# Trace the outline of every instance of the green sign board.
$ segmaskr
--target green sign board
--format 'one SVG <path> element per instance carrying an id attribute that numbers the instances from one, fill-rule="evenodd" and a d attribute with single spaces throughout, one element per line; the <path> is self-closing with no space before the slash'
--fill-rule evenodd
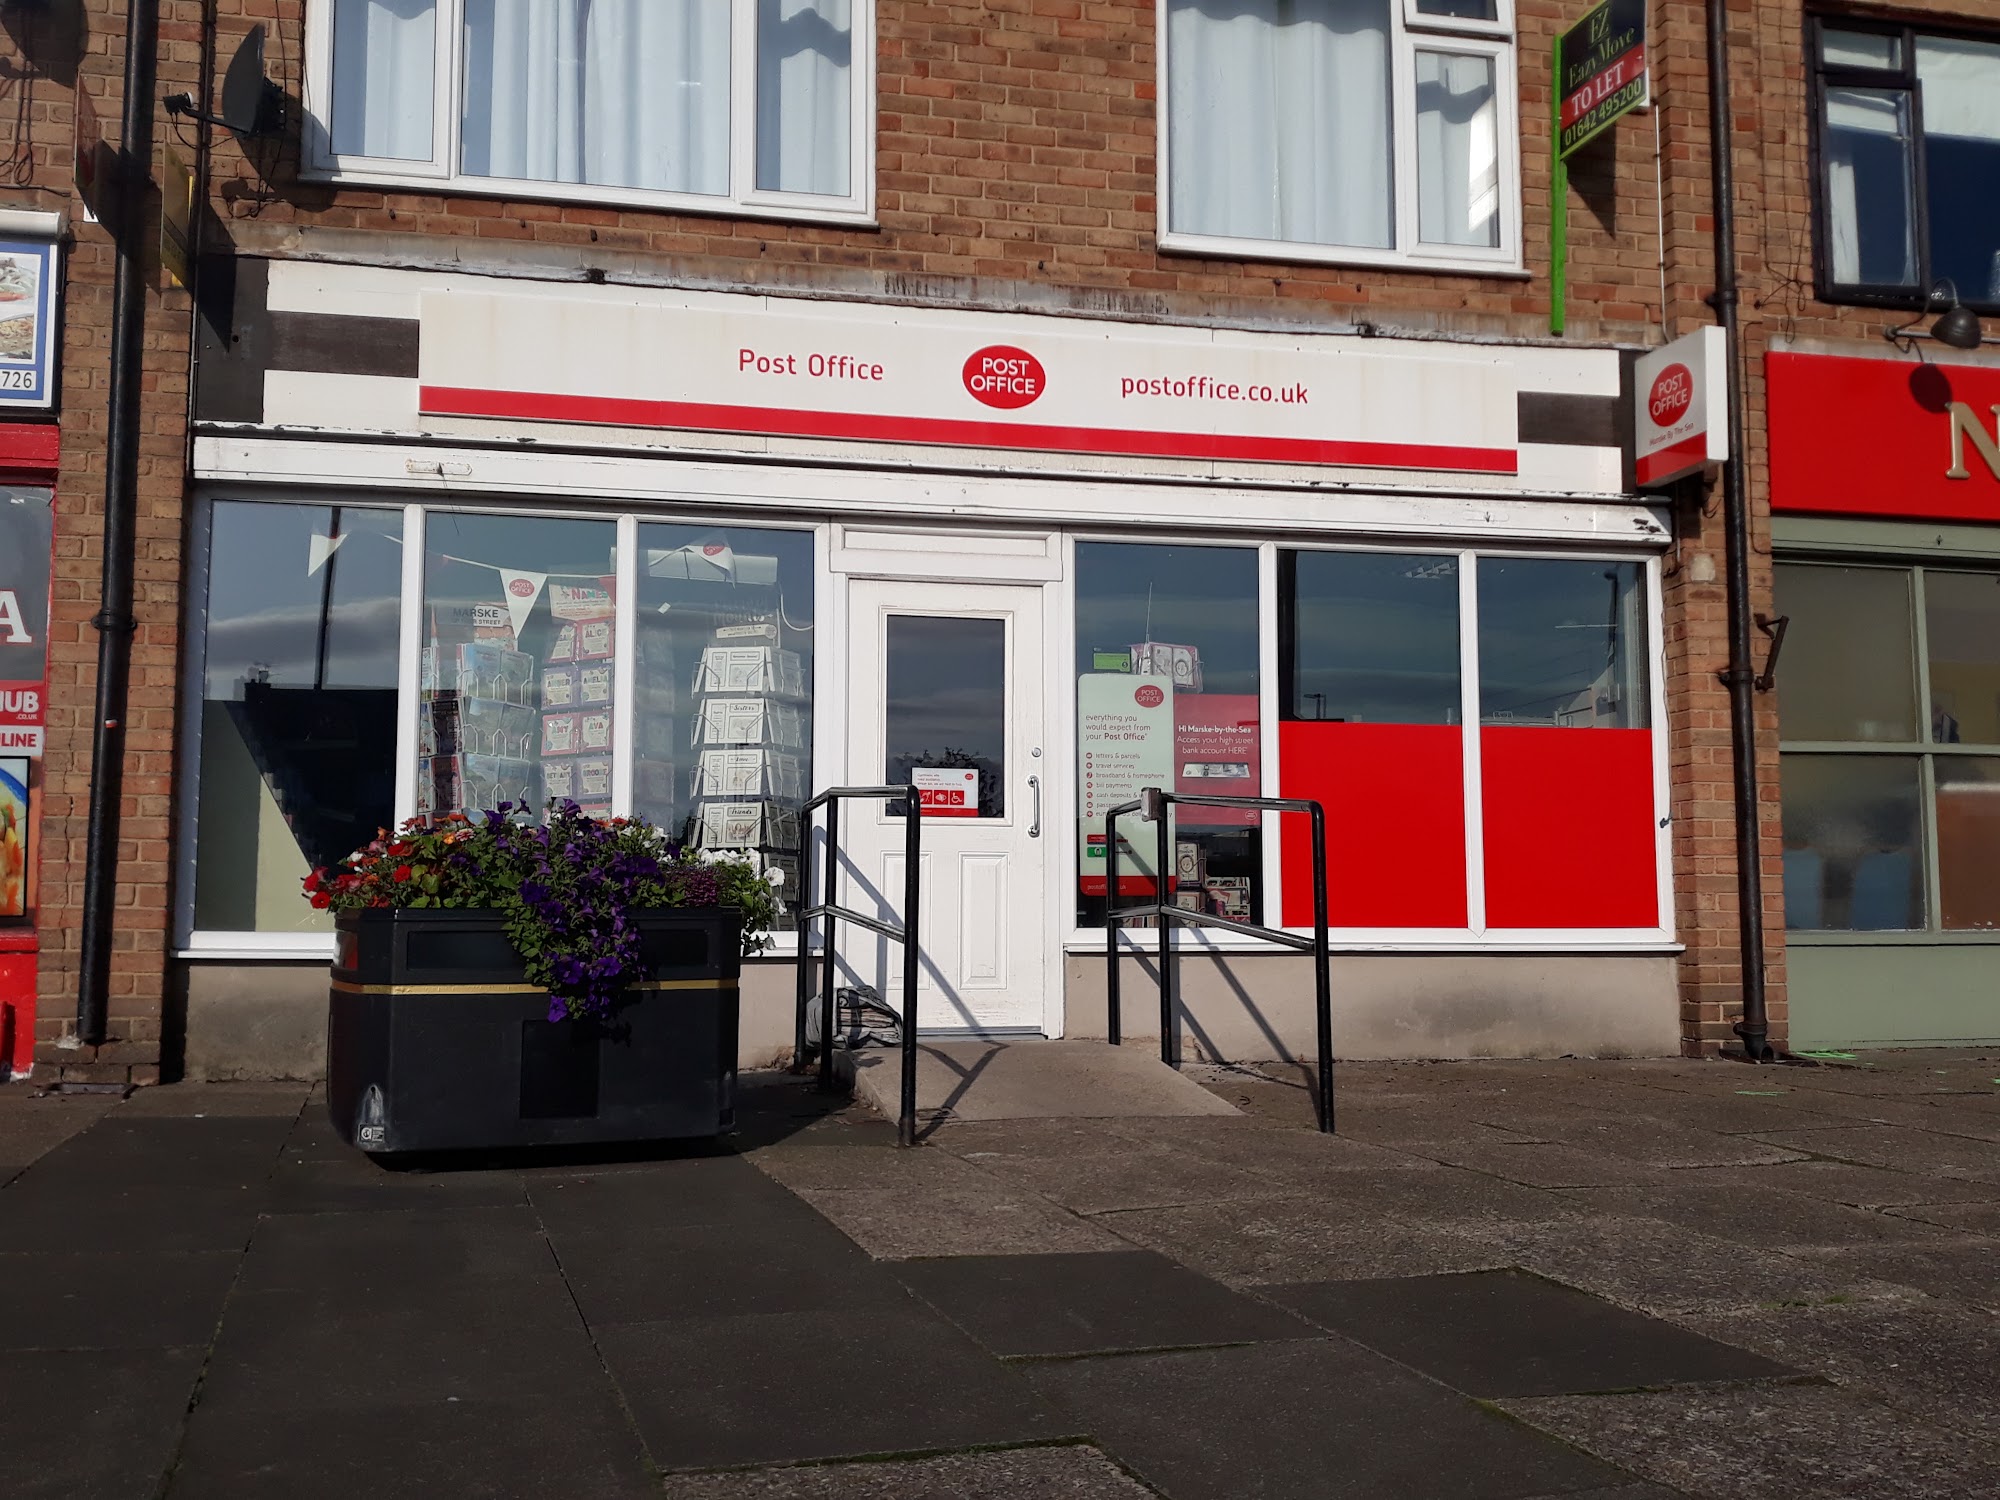
<path id="1" fill-rule="evenodd" d="M 1555 59 L 1557 79 L 1557 156 L 1565 159 L 1611 126 L 1621 116 L 1648 103 L 1645 0 L 1604 0 L 1558 37 Z"/>

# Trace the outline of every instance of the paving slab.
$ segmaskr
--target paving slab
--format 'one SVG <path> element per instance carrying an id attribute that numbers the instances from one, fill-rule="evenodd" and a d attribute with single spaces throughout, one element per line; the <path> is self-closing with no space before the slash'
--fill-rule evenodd
<path id="1" fill-rule="evenodd" d="M 1053 1356 L 1244 1343 L 1319 1336 L 1311 1325 L 1264 1302 L 1237 1293 L 1148 1251 L 1120 1253 L 967 1257 L 909 1262 L 896 1268 L 902 1282 L 991 1352 L 1001 1356 Z"/>
<path id="2" fill-rule="evenodd" d="M 1342 1340 L 1310 1340 L 1207 1350 L 1037 1363 L 1024 1367 L 1038 1387 L 1091 1431 L 1099 1445 L 1173 1500 L 1344 1500 L 1390 1500 L 1505 1500 L 1620 1484 L 1631 1477 L 1489 1412 L 1378 1355 Z"/>
<path id="3" fill-rule="evenodd" d="M 1802 1194 L 1769 1188 L 1740 1176 L 1725 1181 L 1706 1171 L 1694 1177 L 1684 1172 L 1660 1186 L 1580 1189 L 1569 1197 L 1588 1211 L 1632 1219 L 1654 1219 L 1677 1225 L 1699 1224 L 1703 1233 L 1737 1243 L 1777 1249 L 1936 1241 L 1946 1237 L 1934 1227 Z"/>
<path id="4" fill-rule="evenodd" d="M 1988 1440 L 2000 1429 L 2000 1319 L 1981 1309 L 1932 1301 L 1890 1308 L 1872 1304 L 1850 1304 L 1756 1312 L 1733 1321 L 1726 1331 L 1728 1339 L 1854 1390 L 1866 1391 L 1925 1421 Z"/>
<path id="5" fill-rule="evenodd" d="M 132 1349 L 206 1346 L 212 1339 L 241 1258 L 237 1251 L 178 1254 L 151 1252 L 95 1253 L 71 1252 L 0 1253 L 0 1350 L 61 1349 Z"/>
<path id="6" fill-rule="evenodd" d="M 35 1176 L 40 1164 L 6 1187 L 0 1201 L 0 1252 L 124 1254 L 137 1245 L 162 1254 L 242 1250 L 255 1227 L 260 1194 L 249 1187 L 187 1188 L 151 1185 L 120 1187 L 115 1181 L 73 1179 L 57 1171 Z"/>
<path id="7" fill-rule="evenodd" d="M 872 1256 L 883 1259 L 969 1255 L 1083 1252 L 1130 1249 L 1130 1245 L 1113 1233 L 1038 1196 L 1012 1188 L 995 1178 L 983 1182 L 896 1190 L 807 1192 L 801 1197 Z"/>
<path id="8" fill-rule="evenodd" d="M 1545 1112 L 1537 1108 L 1493 1107 L 1491 1101 L 1470 1101 L 1465 1108 L 1472 1119 L 1539 1140 L 1563 1143 L 1589 1152 L 1599 1152 L 1644 1165 L 1667 1168 L 1747 1166 L 1781 1162 L 1804 1154 L 1797 1149 L 1771 1144 L 1773 1138 L 1730 1135 L 1666 1119 L 1637 1116 Z M 1797 1128 L 1774 1123 L 1776 1129 Z"/>
<path id="9" fill-rule="evenodd" d="M 925 1116 L 947 1111 L 952 1118 L 974 1120 L 1068 1117 L 1231 1115 L 1238 1111 L 1141 1047 L 1115 1047 L 1093 1042 L 1047 1041 L 1022 1042 L 956 1041 L 925 1043 L 919 1047 L 917 1108 Z M 855 1095 L 891 1120 L 900 1109 L 900 1055 L 895 1051 L 867 1049 L 856 1055 Z"/>
<path id="10" fill-rule="evenodd" d="M 905 1292 L 848 1238 L 801 1204 L 797 1218 L 783 1224 L 763 1219 L 733 1232 L 706 1226 L 634 1230 L 553 1230 L 551 1238 L 566 1281 L 585 1319 L 594 1326 L 755 1313 L 810 1315 L 837 1307 L 868 1307 L 905 1299 Z"/>
<path id="11" fill-rule="evenodd" d="M 1486 1266 L 1517 1266 L 1607 1298 L 1621 1306 L 1662 1316 L 1685 1315 L 1723 1320 L 1745 1308 L 1822 1304 L 1831 1300 L 1908 1302 L 1913 1290 L 1877 1276 L 1865 1267 L 1827 1258 L 1840 1253 L 1783 1252 L 1749 1247 L 1658 1220 L 1599 1215 L 1540 1225 L 1463 1225 L 1455 1233 L 1469 1253 L 1484 1252 Z"/>
<path id="12" fill-rule="evenodd" d="M 0 1352 L 0 1494 L 11 1500 L 147 1500 L 158 1493 L 161 1479 L 173 1461 L 188 1403 L 202 1372 L 203 1347 L 178 1349 Z"/>
<path id="13" fill-rule="evenodd" d="M 1509 1413 L 1655 1482 L 1714 1500 L 1934 1500 L 2000 1493 L 2000 1447 L 1928 1425 L 1885 1404 L 1828 1387 L 1807 1384 L 1716 1390 L 1696 1389 L 1608 1396 L 1540 1398 L 1502 1403 Z"/>
<path id="14" fill-rule="evenodd" d="M 218 1082 L 146 1086 L 135 1091 L 118 1106 L 117 1114 L 120 1119 L 165 1118 L 219 1118 L 251 1116 L 295 1118 L 309 1106 L 324 1111 L 324 1087 L 303 1082 Z"/>
<path id="15" fill-rule="evenodd" d="M 820 1149 L 762 1152 L 750 1158 L 760 1171 L 794 1192 L 883 1191 L 964 1185 L 981 1181 L 979 1170 L 934 1138 L 931 1143 L 908 1149 L 898 1148 L 892 1139 L 883 1145 L 829 1146 Z M 1005 1126 L 981 1129 L 1013 1129 Z"/>
<path id="16" fill-rule="evenodd" d="M 1892 1206 L 1884 1210 L 1889 1216 L 1909 1219 L 1980 1236 L 2000 1238 L 2000 1201 L 1987 1200 L 1982 1202 L 1922 1203 Z"/>
<path id="17" fill-rule="evenodd" d="M 656 1162 L 643 1169 L 615 1169 L 538 1174 L 527 1179 L 530 1203 L 550 1228 L 640 1228 L 659 1229 L 738 1225 L 767 1218 L 791 1219 L 800 1212 L 797 1199 L 745 1157 L 728 1156 Z"/>
<path id="18" fill-rule="evenodd" d="M 656 1480 L 606 1381 L 601 1398 L 587 1400 L 574 1393 L 515 1401 L 452 1399 L 321 1409 L 215 1411 L 199 1405 L 193 1415 L 166 1500 L 428 1500 L 472 1496 L 480 1500 L 638 1500 L 657 1494 Z"/>
<path id="19" fill-rule="evenodd" d="M 1787 1366 L 1528 1273 L 1509 1270 L 1441 1276 L 1316 1283 L 1265 1288 L 1263 1294 L 1319 1324 L 1473 1396 L 1490 1398 L 1594 1392 L 1676 1384 L 1773 1378 L 1797 1373 Z"/>
<path id="20" fill-rule="evenodd" d="M 1254 1172 L 1186 1150 L 1171 1150 L 1108 1134 L 1084 1144 L 1046 1151 L 998 1145 L 963 1157 L 988 1176 L 1082 1214 L 1280 1196 L 1300 1191 L 1304 1184 L 1289 1184 L 1273 1174 Z"/>
<path id="21" fill-rule="evenodd" d="M 1761 1138 L 1814 1157 L 1877 1166 L 1920 1175 L 2000 1183 L 2000 1144 L 1894 1126 L 1856 1126 L 1843 1128 L 1776 1131 Z"/>
<path id="22" fill-rule="evenodd" d="M 1013 1369 L 992 1359 L 944 1319 L 913 1302 L 903 1309 L 835 1310 L 804 1317 L 771 1314 L 622 1325 L 600 1331 L 599 1346 L 656 1465 L 671 1470 L 754 1465 L 1017 1444 L 1083 1435 L 1081 1428 L 1057 1416 Z"/>
<path id="23" fill-rule="evenodd" d="M 1145 1246 L 1232 1285 L 1423 1274 L 1502 1267 L 1514 1263 L 1514 1254 L 1446 1227 L 1362 1216 L 1319 1196 L 1106 1214 L 1093 1221 L 1114 1231 L 1126 1241 Z"/>
<path id="24" fill-rule="evenodd" d="M 1800 1252 L 1800 1258 L 1840 1274 L 1864 1276 L 1914 1289 L 1932 1297 L 1969 1304 L 2000 1313 L 2000 1239 L 1960 1237 L 1944 1245 L 1900 1245 L 1838 1250 Z"/>
<path id="25" fill-rule="evenodd" d="M 517 1286 L 552 1280 L 559 1272 L 536 1213 L 525 1207 L 466 1207 L 449 1209 L 417 1208 L 398 1213 L 359 1213 L 281 1216 L 260 1220 L 245 1257 L 237 1288 L 239 1292 L 281 1291 L 391 1307 L 429 1307 L 441 1298 L 502 1298 Z"/>
<path id="26" fill-rule="evenodd" d="M 275 1166 L 292 1123 L 288 1116 L 227 1116 L 215 1118 L 126 1116 L 115 1111 L 44 1156 L 22 1178 L 18 1186 L 34 1185 L 38 1178 L 61 1177 L 68 1186 L 141 1184 L 187 1191 L 256 1187 L 266 1180 Z"/>
<path id="27" fill-rule="evenodd" d="M 1553 1142 L 1492 1143 L 1457 1140 L 1407 1145 L 1406 1151 L 1439 1163 L 1467 1169 L 1526 1186 L 1556 1189 L 1605 1186 L 1653 1185 L 1668 1181 L 1667 1170 L 1609 1154 Z"/>
<path id="28" fill-rule="evenodd" d="M 1858 1207 L 1887 1208 L 1908 1204 L 2000 1203 L 2000 1184 L 1919 1175 L 1838 1161 L 1802 1160 L 1758 1169 L 1754 1176 L 1732 1179 L 1753 1190 L 1764 1186 Z"/>
<path id="29" fill-rule="evenodd" d="M 1421 1158 L 1387 1146 L 1309 1129 L 1272 1129 L 1241 1119 L 1213 1118 L 1112 1120 L 1102 1127 L 1111 1134 L 1181 1155 L 1226 1165 L 1288 1185 L 1318 1183 L 1337 1188 L 1342 1174 L 1355 1170 L 1414 1170 L 1427 1164 Z"/>
<path id="30" fill-rule="evenodd" d="M 1139 1484 L 1096 1448 L 1078 1443 L 899 1460 L 807 1465 L 668 1477 L 662 1493 L 665 1500 L 1148 1500 L 1155 1493 Z"/>

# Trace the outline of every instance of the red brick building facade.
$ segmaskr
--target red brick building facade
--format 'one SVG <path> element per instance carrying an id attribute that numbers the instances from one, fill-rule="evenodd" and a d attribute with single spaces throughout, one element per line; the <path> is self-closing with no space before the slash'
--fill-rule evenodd
<path id="1" fill-rule="evenodd" d="M 105 227 L 84 220 L 72 181 L 79 93 L 111 136 L 120 112 L 124 7 L 86 0 L 80 13 L 18 6 L 8 12 L 13 175 L 0 204 L 67 215 L 48 740 L 40 771 L 34 1076 L 150 1082 L 188 1067 L 217 1077 L 256 1069 L 245 1057 L 203 1065 L 189 1039 L 191 1007 L 223 1003 L 203 967 L 235 964 L 218 1024 L 255 1028 L 258 959 L 242 947 L 191 958 L 188 832 L 176 819 L 189 785 L 190 643 L 198 495 L 247 503 L 250 460 L 225 484 L 196 449 L 320 427 L 389 431 L 394 423 L 342 415 L 340 378 L 430 383 L 393 327 L 402 273 L 462 293 L 468 277 L 505 287 L 631 288 L 631 297 L 772 294 L 814 306 L 1076 320 L 1079 327 L 1184 329 L 1277 340 L 1338 336 L 1405 350 L 1496 350 L 1528 371 L 1578 348 L 1618 362 L 1712 322 L 1710 150 L 1703 16 L 1698 6 L 1651 7 L 1652 106 L 1629 115 L 1570 165 L 1567 333 L 1550 338 L 1550 48 L 1582 8 L 1525 0 L 1467 31 L 1396 30 L 1408 56 L 1496 57 L 1500 223 L 1491 261 L 1442 266 L 1423 255 L 1356 257 L 1316 245 L 1282 255 L 1162 246 L 1163 5 L 1034 0 L 971 7 L 886 0 L 852 6 L 850 36 L 872 28 L 873 97 L 850 185 L 865 208 L 839 223 L 771 204 L 693 213 L 612 192 L 490 196 L 465 177 L 433 187 L 313 179 L 300 168 L 330 111 L 320 0 L 162 4 L 157 90 L 209 100 L 252 22 L 266 25 L 265 70 L 287 102 L 281 134 L 251 140 L 155 112 L 150 180 L 164 182 L 163 150 L 209 168 L 199 231 L 206 299 L 224 263 L 234 263 L 235 310 L 217 298 L 204 333 L 189 294 L 166 283 L 149 226 L 137 584 L 108 1037 L 80 1045 L 74 1023 L 95 669 L 112 248 Z M 1662 519 L 1657 558 L 1671 903 L 1646 954 L 1671 966 L 1678 1018 L 1583 1044 L 1629 1050 L 1641 1034 L 1698 1054 L 1727 1044 L 1740 1002 L 1725 620 L 1723 517 L 1713 481 L 1637 498 L 1626 476 L 1610 487 Z M 1754 611 L 1774 614 L 1763 360 L 1774 339 L 1827 341 L 1885 355 L 1878 333 L 1910 312 L 1826 304 L 1815 294 L 1808 30 L 1798 4 L 1731 11 Z M 1776 703 L 1757 697 L 1767 966 L 1774 1042 L 1787 1041 L 1785 906 Z M 1537 401 L 1521 375 L 1521 435 L 1563 444 L 1630 449 L 1629 396 Z M 1453 972 L 1458 1022 L 1408 1038 L 1409 1051 L 1564 1050 L 1553 1032 L 1487 1031 L 1463 1018 L 1481 971 Z M 289 302 L 291 320 L 246 318 L 245 286 L 268 273 L 274 311 L 301 267 L 329 267 L 326 317 Z M 1497 1004 L 1514 1004 L 1541 981 L 1514 970 L 1572 956 L 1558 940 L 1511 953 Z M 259 338 L 263 404 L 249 418 L 224 387 Z M 1961 0 L 1938 23 L 2000 37 L 2000 7 Z M 313 986 L 309 951 L 275 950 L 267 970 L 302 996 Z M 384 343 L 356 364 L 325 363 L 344 326 Z M 1081 956 L 1067 966 L 1071 1033 L 1089 1035 Z M 495 440 L 424 409 L 430 440 Z M 1618 971 L 1580 970 L 1553 983 L 1574 991 L 1623 983 Z M 1287 524 L 1276 511 L 1246 531 L 1283 550 Z M 643 525 L 673 516 L 665 501 L 637 508 Z M 591 451 L 594 441 L 567 428 L 553 443 Z M 1480 954 L 1472 938 L 1437 953 Z M 209 391 L 192 396 L 191 358 Z M 1393 993 L 1395 976 L 1357 981 Z"/>

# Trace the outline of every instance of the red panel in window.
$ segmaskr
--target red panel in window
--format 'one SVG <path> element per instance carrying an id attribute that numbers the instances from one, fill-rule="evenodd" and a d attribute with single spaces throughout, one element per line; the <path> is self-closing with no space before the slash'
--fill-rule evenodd
<path id="1" fill-rule="evenodd" d="M 1491 928 L 1650 928 L 1659 925 L 1653 777 L 1653 737 L 1648 730 L 1499 726 L 1481 730 L 1482 781 L 1487 925 Z"/>
<path id="2" fill-rule="evenodd" d="M 1467 913 L 1462 743 L 1462 729 L 1448 725 L 1389 725 L 1286 721 L 1280 725 L 1280 796 L 1318 799 L 1326 810 L 1329 922 L 1337 927 L 1464 927 Z M 1283 918 L 1285 926 L 1310 926 L 1313 920 L 1310 821 L 1303 815 L 1285 815 L 1282 828 Z"/>

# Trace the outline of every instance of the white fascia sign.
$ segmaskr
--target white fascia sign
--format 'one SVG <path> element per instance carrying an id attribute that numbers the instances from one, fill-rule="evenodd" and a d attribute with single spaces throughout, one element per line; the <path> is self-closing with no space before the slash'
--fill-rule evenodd
<path id="1" fill-rule="evenodd" d="M 1642 357 L 1635 366 L 1635 478 L 1639 488 L 1657 488 L 1694 473 L 1711 471 L 1728 457 L 1727 340 L 1722 327 L 1709 325 Z"/>

